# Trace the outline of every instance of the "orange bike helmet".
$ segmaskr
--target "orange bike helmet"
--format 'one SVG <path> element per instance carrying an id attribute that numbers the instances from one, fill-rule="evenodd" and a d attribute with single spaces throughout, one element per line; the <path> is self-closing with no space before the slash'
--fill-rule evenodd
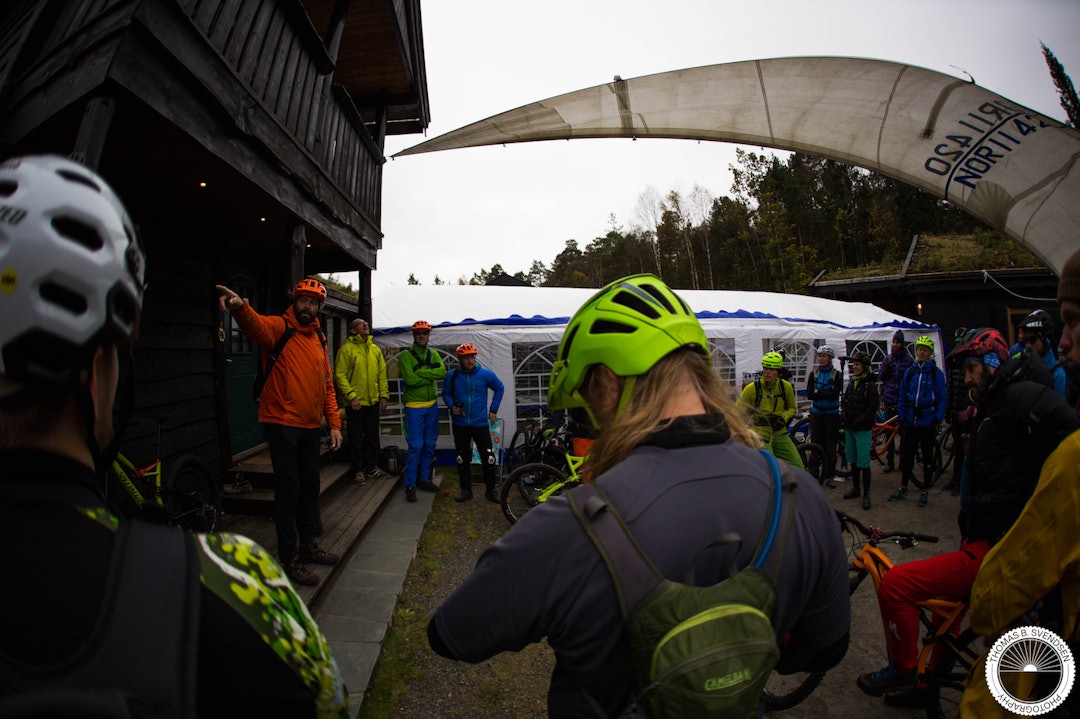
<path id="1" fill-rule="evenodd" d="M 313 279 L 304 279 L 299 282 L 294 289 L 293 295 L 294 299 L 303 296 L 315 298 L 321 303 L 325 303 L 327 295 L 327 290 L 323 284 Z"/>
<path id="2" fill-rule="evenodd" d="M 414 322 L 411 328 L 413 332 L 420 330 L 424 330 L 431 331 L 431 325 L 426 321 L 422 320 L 418 320 Z"/>
<path id="3" fill-rule="evenodd" d="M 474 356 L 478 354 L 478 352 L 475 346 L 469 343 L 463 343 L 456 348 L 456 353 L 459 357 L 470 356 Z"/>

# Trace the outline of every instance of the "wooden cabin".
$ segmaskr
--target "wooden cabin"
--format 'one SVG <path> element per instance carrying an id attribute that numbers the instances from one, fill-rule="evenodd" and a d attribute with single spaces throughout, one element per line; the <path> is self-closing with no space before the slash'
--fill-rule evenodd
<path id="1" fill-rule="evenodd" d="M 148 282 L 141 334 L 135 355 L 135 407 L 122 449 L 136 462 L 153 460 L 159 423 L 163 459 L 194 452 L 219 475 L 263 443 L 250 388 L 259 354 L 218 309 L 215 283 L 232 286 L 264 314 L 282 313 L 291 301 L 291 289 L 300 278 L 316 273 L 359 271 L 359 299 L 351 310 L 370 319 L 370 274 L 382 243 L 380 199 L 386 135 L 423 132 L 429 117 L 419 0 L 6 0 L 0 4 L 0 140 L 3 156 L 36 153 L 71 155 L 99 171 L 117 191 L 138 226 L 148 253 Z M 341 318 L 347 311 L 337 301 L 327 314 Z"/>

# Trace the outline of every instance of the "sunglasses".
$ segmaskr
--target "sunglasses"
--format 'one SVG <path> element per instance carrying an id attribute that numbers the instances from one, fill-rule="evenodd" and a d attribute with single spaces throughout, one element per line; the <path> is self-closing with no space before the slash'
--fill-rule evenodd
<path id="1" fill-rule="evenodd" d="M 413 333 L 413 334 L 417 336 L 428 336 L 430 335 L 430 331 L 417 331 Z"/>

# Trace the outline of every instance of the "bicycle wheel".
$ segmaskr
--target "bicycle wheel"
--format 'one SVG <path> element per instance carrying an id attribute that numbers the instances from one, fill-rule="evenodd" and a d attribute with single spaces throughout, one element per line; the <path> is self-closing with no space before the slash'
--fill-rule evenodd
<path id="1" fill-rule="evenodd" d="M 966 679 L 969 671 L 981 654 L 978 635 L 970 627 L 962 631 L 957 638 L 942 638 L 943 645 L 935 667 L 927 671 L 923 678 L 926 685 L 926 711 L 929 719 L 945 719 L 955 716 L 963 693 Z"/>
<path id="2" fill-rule="evenodd" d="M 940 467 L 939 475 L 944 475 L 950 468 L 955 458 L 955 445 L 953 433 L 950 428 L 946 428 L 939 436 L 937 444 L 937 451 L 939 459 L 938 463 Z"/>
<path id="3" fill-rule="evenodd" d="M 535 433 L 525 426 L 516 430 L 510 443 L 508 446 L 506 463 L 508 471 L 511 471 L 517 467 L 530 461 L 529 454 L 532 450 L 529 446 L 531 437 Z"/>
<path id="4" fill-rule="evenodd" d="M 929 474 L 929 478 L 926 477 L 925 471 L 921 473 L 916 470 L 911 478 L 912 483 L 918 488 L 922 490 L 928 490 L 934 485 L 942 473 L 942 454 L 939 445 L 935 443 L 934 448 L 934 456 L 931 465 L 931 470 Z M 916 468 L 923 466 L 921 451 L 916 453 Z"/>
<path id="5" fill-rule="evenodd" d="M 807 472 L 811 474 L 819 483 L 823 483 L 826 476 L 827 469 L 826 464 L 827 464 L 825 452 L 819 445 L 811 443 L 803 443 L 796 446 L 797 450 Z"/>
<path id="6" fill-rule="evenodd" d="M 552 484 L 566 481 L 566 475 L 549 465 L 541 463 L 531 463 L 520 466 L 510 474 L 504 482 L 500 492 L 500 502 L 504 515 L 512 525 L 526 512 L 538 503 L 537 497 Z"/>
<path id="7" fill-rule="evenodd" d="M 193 455 L 186 455 L 179 458 L 171 465 L 165 485 L 164 497 L 171 524 L 195 532 L 214 532 L 218 528 L 222 513 L 216 484 L 204 463 Z"/>
<path id="8" fill-rule="evenodd" d="M 780 711 L 790 709 L 805 700 L 817 687 L 825 677 L 825 672 L 800 672 L 784 675 L 773 670 L 763 691 L 763 697 L 765 705 L 767 711 Z"/>

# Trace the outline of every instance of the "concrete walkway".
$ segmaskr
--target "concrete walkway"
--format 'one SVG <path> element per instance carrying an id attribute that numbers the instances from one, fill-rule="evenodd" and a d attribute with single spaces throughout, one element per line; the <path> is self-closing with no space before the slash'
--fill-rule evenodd
<path id="1" fill-rule="evenodd" d="M 349 692 L 350 707 L 355 712 L 361 704 L 405 579 L 434 499 L 435 493 L 417 491 L 417 503 L 406 502 L 402 489 L 397 488 L 387 496 L 384 506 L 353 551 L 336 571 L 334 582 L 318 600 L 315 618 L 325 635 L 342 673 Z M 437 471 L 436 484 L 441 483 L 441 476 Z"/>

